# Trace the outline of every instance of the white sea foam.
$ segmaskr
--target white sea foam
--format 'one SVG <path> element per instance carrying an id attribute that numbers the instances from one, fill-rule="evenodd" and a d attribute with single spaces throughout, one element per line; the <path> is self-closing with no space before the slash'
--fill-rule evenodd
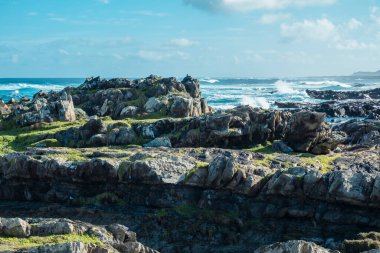
<path id="1" fill-rule="evenodd" d="M 324 81 L 307 81 L 302 84 L 309 85 L 322 87 L 329 86 L 339 86 L 344 88 L 348 88 L 353 87 L 349 84 L 343 83 L 337 81 L 333 81 L 328 80 Z"/>
<path id="2" fill-rule="evenodd" d="M 212 84 L 217 83 L 220 81 L 216 79 L 200 79 L 200 82 L 204 82 Z"/>
<path id="3" fill-rule="evenodd" d="M 296 94 L 301 93 L 290 86 L 295 84 L 287 81 L 280 80 L 276 82 L 274 84 L 276 88 L 278 93 L 283 94 Z"/>
<path id="4" fill-rule="evenodd" d="M 254 98 L 248 96 L 244 96 L 241 101 L 241 104 L 244 105 L 248 105 L 254 107 L 259 107 L 265 109 L 269 109 L 270 107 L 270 103 L 268 103 L 266 99 L 264 97 L 260 97 Z"/>
<path id="5" fill-rule="evenodd" d="M 0 91 L 14 91 L 22 89 L 27 89 L 29 88 L 41 90 L 61 90 L 65 88 L 67 86 L 59 85 L 44 85 L 36 84 L 18 83 L 11 83 L 9 84 L 0 84 Z"/>

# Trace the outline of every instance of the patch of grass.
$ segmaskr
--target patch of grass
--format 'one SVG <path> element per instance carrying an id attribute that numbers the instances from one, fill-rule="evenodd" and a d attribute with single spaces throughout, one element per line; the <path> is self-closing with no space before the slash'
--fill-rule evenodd
<path id="1" fill-rule="evenodd" d="M 320 170 L 322 173 L 326 173 L 331 172 L 334 168 L 334 167 L 331 163 L 337 159 L 341 157 L 341 155 L 339 154 L 331 156 L 327 155 L 319 155 L 305 154 L 301 154 L 301 164 L 304 165 L 315 165 L 319 166 Z"/>
<path id="2" fill-rule="evenodd" d="M 89 158 L 85 156 L 87 154 L 81 151 L 81 150 L 69 148 L 61 148 L 63 149 L 59 149 L 60 153 L 54 154 L 50 154 L 45 157 L 50 158 L 56 159 L 54 158 L 60 158 L 64 159 L 68 161 L 77 162 L 82 162 L 91 160 Z"/>
<path id="3" fill-rule="evenodd" d="M 27 147 L 31 147 L 31 145 L 41 141 L 45 139 L 52 139 L 52 136 L 58 132 L 69 129 L 69 128 L 83 125 L 86 121 L 66 122 L 61 122 L 57 121 L 52 123 L 42 123 L 37 127 L 32 127 L 14 128 L 0 131 L 0 136 L 2 137 L 0 140 L 0 155 L 5 155 L 5 154 L 17 151 L 24 151 Z"/>
<path id="4" fill-rule="evenodd" d="M 264 154 L 265 158 L 262 160 L 254 160 L 254 164 L 257 165 L 261 165 L 266 167 L 270 167 L 270 166 L 272 162 L 276 157 L 275 155 L 271 154 Z"/>
<path id="5" fill-rule="evenodd" d="M 30 248 L 44 245 L 61 244 L 69 242 L 81 242 L 87 244 L 94 244 L 100 246 L 104 245 L 99 239 L 93 236 L 85 235 L 71 234 L 66 235 L 56 235 L 48 236 L 44 237 L 34 236 L 27 238 L 0 238 L 0 248 L 3 250 L 11 250 L 26 249 Z"/>
<path id="6" fill-rule="evenodd" d="M 245 149 L 246 150 L 258 153 L 267 154 L 273 154 L 277 152 L 272 149 L 272 143 L 268 142 L 264 143 L 266 144 L 261 144 L 254 147 L 253 148 Z"/>
<path id="7" fill-rule="evenodd" d="M 63 145 L 56 139 L 46 139 L 32 144 L 29 146 L 34 147 L 60 147 Z"/>
<path id="8" fill-rule="evenodd" d="M 189 179 L 196 171 L 202 168 L 207 168 L 209 165 L 209 163 L 200 161 L 196 161 L 196 164 L 194 168 L 193 168 L 185 174 L 185 181 Z"/>

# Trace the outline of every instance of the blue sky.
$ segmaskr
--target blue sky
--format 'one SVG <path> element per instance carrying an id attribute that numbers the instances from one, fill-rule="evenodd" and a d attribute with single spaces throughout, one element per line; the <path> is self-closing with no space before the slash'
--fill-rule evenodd
<path id="1" fill-rule="evenodd" d="M 0 0 L 0 77 L 81 77 L 99 75 L 107 77 L 124 76 L 133 77 L 146 76 L 152 73 L 167 76 L 183 76 L 189 73 L 198 77 L 282 77 L 332 75 L 345 75 L 359 70 L 374 71 L 380 69 L 380 0 L 177 0 Z"/>

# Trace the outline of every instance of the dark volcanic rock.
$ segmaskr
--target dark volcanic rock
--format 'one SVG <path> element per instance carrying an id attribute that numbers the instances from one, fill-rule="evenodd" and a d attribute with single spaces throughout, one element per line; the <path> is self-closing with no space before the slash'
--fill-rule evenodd
<path id="1" fill-rule="evenodd" d="M 325 91 L 309 90 L 306 91 L 309 96 L 313 98 L 319 99 L 332 100 L 337 100 L 358 99 L 380 99 L 380 88 L 377 89 L 360 91 L 335 91 L 329 90 Z"/>
<path id="2" fill-rule="evenodd" d="M 362 100 L 358 101 L 356 100 L 354 101 L 332 101 L 324 102 L 317 104 L 307 104 L 291 102 L 277 102 L 276 104 L 279 108 L 283 109 L 300 110 L 305 110 L 318 112 L 325 113 L 329 117 L 367 117 L 371 119 L 376 119 L 380 118 L 380 100 Z"/>

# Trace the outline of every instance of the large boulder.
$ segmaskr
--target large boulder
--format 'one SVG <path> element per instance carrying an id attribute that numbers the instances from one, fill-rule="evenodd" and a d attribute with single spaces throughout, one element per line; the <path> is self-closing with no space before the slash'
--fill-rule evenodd
<path id="1" fill-rule="evenodd" d="M 0 235 L 12 237 L 16 237 L 21 238 L 28 237 L 30 234 L 31 227 L 29 223 L 19 218 L 9 218 L 11 219 L 4 218 L 0 218 Z"/>
<path id="2" fill-rule="evenodd" d="M 298 112 L 293 114 L 288 123 L 285 130 L 285 137 L 284 139 L 289 145 L 292 148 L 296 151 L 303 152 L 311 152 L 315 154 L 326 154 L 333 150 L 337 147 L 339 143 L 343 142 L 344 139 L 345 138 L 338 134 L 332 134 L 330 126 L 325 122 L 325 114 L 321 113 L 302 111 L 304 112 Z"/>

